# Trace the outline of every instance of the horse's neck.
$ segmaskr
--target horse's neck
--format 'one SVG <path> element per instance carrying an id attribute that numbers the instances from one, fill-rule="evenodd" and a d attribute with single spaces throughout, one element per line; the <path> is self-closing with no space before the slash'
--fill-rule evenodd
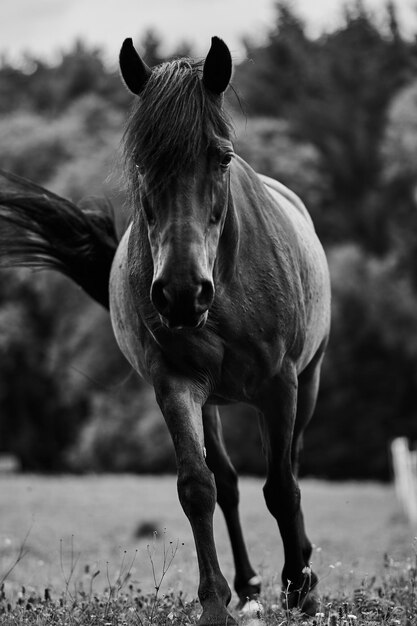
<path id="1" fill-rule="evenodd" d="M 225 230 L 227 234 L 227 239 L 233 249 L 239 248 L 242 230 L 246 231 L 250 230 L 250 226 L 255 224 L 257 215 L 260 204 L 267 202 L 267 194 L 265 186 L 256 173 L 242 158 L 236 156 L 236 161 L 232 170 L 229 188 L 229 198 L 228 213 L 225 225 Z"/>
<path id="2" fill-rule="evenodd" d="M 289 243 L 301 242 L 304 236 L 310 239 L 315 231 L 311 218 L 306 208 L 298 196 L 280 183 L 270 178 L 258 174 L 242 159 L 238 157 L 234 171 L 234 178 L 231 187 L 231 196 L 234 209 L 233 215 L 237 224 L 234 228 L 239 232 L 240 247 L 249 247 L 257 241 L 263 248 L 266 255 L 268 244 L 274 248 L 277 244 L 282 250 Z"/>

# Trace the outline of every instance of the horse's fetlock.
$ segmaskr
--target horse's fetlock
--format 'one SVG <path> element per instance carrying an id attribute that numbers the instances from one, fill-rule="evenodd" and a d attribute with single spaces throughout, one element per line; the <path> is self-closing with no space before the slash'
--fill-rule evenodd
<path id="1" fill-rule="evenodd" d="M 198 594 L 201 605 L 210 605 L 212 604 L 226 607 L 230 603 L 232 595 L 230 588 L 225 578 L 221 576 L 221 578 L 217 580 L 215 584 L 209 586 L 201 581 Z"/>
<path id="2" fill-rule="evenodd" d="M 311 558 L 312 552 L 312 546 L 310 542 L 308 542 L 303 546 L 302 551 L 304 562 L 309 563 Z"/>

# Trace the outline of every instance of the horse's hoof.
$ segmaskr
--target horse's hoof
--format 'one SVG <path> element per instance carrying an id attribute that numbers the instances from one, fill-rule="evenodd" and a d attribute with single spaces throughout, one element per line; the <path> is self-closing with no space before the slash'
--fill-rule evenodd
<path id="1" fill-rule="evenodd" d="M 313 591 L 306 594 L 300 594 L 298 590 L 291 592 L 281 592 L 281 602 L 283 607 L 286 611 L 294 609 L 299 609 L 304 614 L 308 616 L 315 616 L 319 608 L 319 604 L 317 596 Z"/>
<path id="2" fill-rule="evenodd" d="M 237 611 L 242 611 L 247 604 L 252 600 L 257 602 L 261 591 L 261 587 L 262 579 L 260 575 L 255 575 L 250 579 L 248 580 L 246 584 L 237 584 L 235 581 L 235 588 L 237 593 L 239 597 L 239 601 L 236 607 Z"/>
<path id="3" fill-rule="evenodd" d="M 197 623 L 197 626 L 238 626 L 237 622 L 233 616 L 226 609 L 224 612 L 218 613 L 212 613 L 204 610 Z"/>
<path id="4" fill-rule="evenodd" d="M 315 616 L 319 609 L 319 602 L 317 594 L 312 590 L 305 595 L 301 598 L 297 606 L 304 615 L 311 617 Z"/>
<path id="5" fill-rule="evenodd" d="M 301 607 L 302 612 L 308 616 L 313 617 L 316 615 L 319 609 L 319 601 L 316 593 L 313 591 L 308 594 L 304 600 Z"/>
<path id="6" fill-rule="evenodd" d="M 318 581 L 317 577 L 308 567 L 308 573 L 306 573 L 303 582 L 297 587 L 291 583 L 287 588 L 281 591 L 281 601 L 282 605 L 285 610 L 298 609 L 304 614 L 308 616 L 315 616 L 319 607 L 319 603 L 317 595 L 315 591 Z"/>

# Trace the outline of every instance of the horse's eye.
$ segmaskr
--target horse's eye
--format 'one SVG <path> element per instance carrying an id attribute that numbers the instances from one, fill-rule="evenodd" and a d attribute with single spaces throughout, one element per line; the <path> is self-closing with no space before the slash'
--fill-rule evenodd
<path id="1" fill-rule="evenodd" d="M 215 210 L 212 214 L 210 218 L 210 223 L 214 225 L 219 223 L 221 219 L 222 215 L 221 211 Z"/>
<path id="2" fill-rule="evenodd" d="M 220 164 L 222 168 L 223 169 L 227 169 L 231 162 L 232 158 L 232 154 L 228 153 L 224 155 L 223 156 Z"/>
<path id="3" fill-rule="evenodd" d="M 144 170 L 142 164 L 138 161 L 136 162 L 135 163 L 135 168 L 136 172 L 140 179 L 142 179 L 144 175 Z"/>

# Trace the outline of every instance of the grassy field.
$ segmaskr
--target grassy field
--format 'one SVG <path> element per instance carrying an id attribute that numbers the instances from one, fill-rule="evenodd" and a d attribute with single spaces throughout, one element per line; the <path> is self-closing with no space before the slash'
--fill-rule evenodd
<path id="1" fill-rule="evenodd" d="M 112 586 L 122 591 L 116 582 L 126 579 L 126 589 L 145 595 L 154 594 L 153 563 L 158 582 L 162 573 L 164 545 L 169 557 L 178 542 L 178 549 L 163 582 L 161 593 L 177 599 L 181 590 L 186 602 L 195 598 L 198 577 L 195 552 L 188 524 L 177 501 L 175 477 L 94 476 L 86 477 L 63 476 L 47 478 L 38 476 L 5 474 L 1 478 L 0 578 L 7 574 L 2 599 L 12 606 L 22 601 L 22 585 L 25 589 L 24 599 L 30 596 L 43 596 L 46 587 L 53 599 L 68 591 L 74 596 L 76 587 L 86 597 L 103 594 Z M 413 571 L 415 563 L 414 532 L 401 513 L 392 487 L 373 484 L 347 483 L 338 485 L 308 479 L 302 482 L 302 497 L 309 535 L 314 544 L 313 566 L 321 581 L 320 588 L 324 604 L 330 598 L 353 597 L 359 588 L 377 590 L 386 578 L 388 566 L 395 572 Z M 244 478 L 241 482 L 241 513 L 252 562 L 265 579 L 267 602 L 272 606 L 277 602 L 278 585 L 283 561 L 281 542 L 274 522 L 266 510 L 262 494 L 262 481 Z M 221 566 L 230 583 L 233 579 L 233 565 L 224 523 L 220 513 L 216 511 L 216 538 Z M 15 561 L 22 545 L 25 554 L 8 575 L 9 568 Z M 153 530 L 159 531 L 155 540 Z"/>

